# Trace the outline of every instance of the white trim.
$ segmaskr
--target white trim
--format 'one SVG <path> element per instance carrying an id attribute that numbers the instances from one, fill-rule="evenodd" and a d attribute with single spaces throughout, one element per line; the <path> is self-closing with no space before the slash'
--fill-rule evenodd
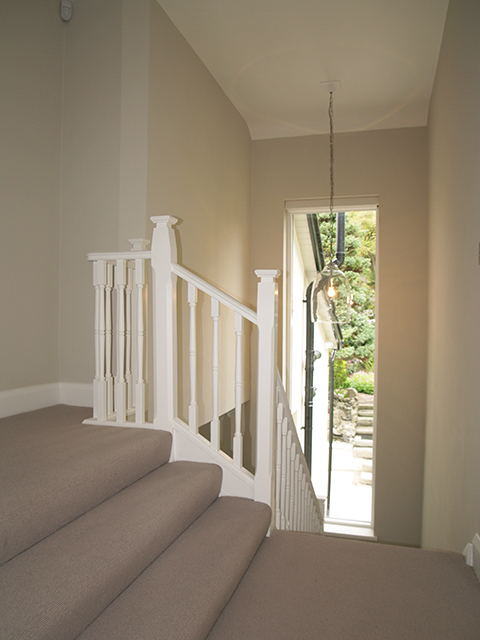
<path id="1" fill-rule="evenodd" d="M 92 406 L 93 389 L 91 384 L 60 383 L 49 383 L 51 384 L 36 385 L 3 391 L 0 391 L 0 418 L 18 414 L 60 404 L 66 404 L 74 406 Z"/>
<path id="2" fill-rule="evenodd" d="M 335 211 L 361 211 L 359 210 L 371 211 L 375 210 L 379 204 L 379 199 L 377 195 L 359 196 L 335 197 L 333 201 Z M 293 214 L 322 213 L 330 210 L 330 198 L 308 198 L 310 199 L 292 200 L 285 201 L 285 209 L 288 213 Z"/>
<path id="3" fill-rule="evenodd" d="M 325 518 L 324 523 L 324 536 L 338 537 L 370 541 L 375 542 L 377 541 L 377 536 L 375 536 L 373 528 L 370 526 L 355 522 L 344 522 L 332 520 Z"/>
<path id="4" fill-rule="evenodd" d="M 254 476 L 244 468 L 239 468 L 235 466 L 232 459 L 221 451 L 215 451 L 207 440 L 190 432 L 187 425 L 177 418 L 173 425 L 173 436 L 172 459 L 176 461 L 182 460 L 215 463 L 222 467 L 223 474 L 221 495 L 227 495 L 254 499 Z"/>
<path id="5" fill-rule="evenodd" d="M 480 536 L 477 534 L 475 534 L 472 543 L 468 543 L 463 553 L 465 557 L 466 563 L 470 566 L 472 566 L 479 581 L 480 581 Z"/>
<path id="6" fill-rule="evenodd" d="M 0 417 L 5 417 L 54 405 L 59 404 L 60 400 L 60 391 L 58 382 L 49 384 L 37 385 L 3 391 L 0 392 Z"/>

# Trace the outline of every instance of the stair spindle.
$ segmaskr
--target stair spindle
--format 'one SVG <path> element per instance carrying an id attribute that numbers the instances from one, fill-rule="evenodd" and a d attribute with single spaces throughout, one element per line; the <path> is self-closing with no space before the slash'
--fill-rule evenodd
<path id="1" fill-rule="evenodd" d="M 115 404 L 116 420 L 121 423 L 126 421 L 127 392 L 126 371 L 126 298 L 127 276 L 127 262 L 124 258 L 117 260 L 115 272 L 115 287 L 117 295 L 117 328 L 116 332 L 117 342 L 116 359 L 117 357 L 117 371 L 115 379 Z"/>
<path id="2" fill-rule="evenodd" d="M 220 431 L 219 408 L 219 326 L 220 306 L 218 300 L 211 298 L 211 314 L 213 322 L 212 364 L 212 404 L 213 414 L 211 422 L 211 443 L 214 449 L 218 451 L 220 448 Z"/>
<path id="3" fill-rule="evenodd" d="M 234 462 L 239 469 L 243 466 L 243 437 L 241 429 L 242 423 L 242 407 L 243 385 L 243 367 L 242 346 L 244 326 L 244 319 L 239 313 L 235 313 L 234 318 L 234 327 L 236 339 L 235 350 L 235 429 L 233 441 L 233 458 Z"/>
<path id="4" fill-rule="evenodd" d="M 135 419 L 136 423 L 143 423 L 146 418 L 146 391 L 145 368 L 145 339 L 146 335 L 145 320 L 145 298 L 146 276 L 146 264 L 144 259 L 140 258 L 135 258 L 135 284 L 137 293 L 136 298 L 136 344 L 137 366 L 135 390 Z"/>
<path id="5" fill-rule="evenodd" d="M 196 336 L 197 330 L 196 319 L 196 315 L 198 296 L 198 291 L 196 287 L 189 283 L 187 297 L 190 311 L 189 336 L 189 351 L 190 385 L 189 420 L 189 428 L 195 435 L 198 431 L 198 415 L 197 392 L 197 349 Z"/>
<path id="6" fill-rule="evenodd" d="M 95 310 L 95 368 L 94 391 L 94 418 L 105 421 L 107 413 L 107 386 L 105 374 L 105 292 L 107 281 L 107 266 L 105 260 L 99 260 L 94 263 Z"/>

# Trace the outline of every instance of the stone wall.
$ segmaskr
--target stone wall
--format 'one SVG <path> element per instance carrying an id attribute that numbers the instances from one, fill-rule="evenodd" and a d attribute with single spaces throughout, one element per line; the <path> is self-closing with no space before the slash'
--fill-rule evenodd
<path id="1" fill-rule="evenodd" d="M 353 388 L 336 390 L 334 394 L 334 421 L 333 431 L 334 439 L 346 442 L 353 443 L 355 437 L 358 418 L 358 407 L 359 403 L 357 391 Z"/>

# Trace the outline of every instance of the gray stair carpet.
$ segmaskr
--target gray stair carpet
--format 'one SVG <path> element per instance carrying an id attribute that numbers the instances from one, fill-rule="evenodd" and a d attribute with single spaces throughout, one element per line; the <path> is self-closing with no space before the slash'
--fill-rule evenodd
<path id="1" fill-rule="evenodd" d="M 342 640 L 351 639 L 361 640 L 480 640 L 480 584 L 471 567 L 467 566 L 461 554 L 429 551 L 291 532 L 274 532 L 262 544 L 240 584 L 206 640 Z"/>
<path id="2" fill-rule="evenodd" d="M 266 505 L 241 498 L 222 497 L 215 502 L 128 588 L 79 636 L 79 640 L 204 640 L 241 579 L 263 539 L 270 525 L 271 511 Z"/>
<path id="3" fill-rule="evenodd" d="M 181 534 L 217 498 L 221 485 L 221 469 L 215 465 L 187 462 L 165 464 L 28 549 L 0 567 L 0 639 L 5 640 L 73 640 Z"/>
<path id="4" fill-rule="evenodd" d="M 58 406 L 0 419 L 0 565 L 73 520 L 169 460 L 171 445 L 171 435 L 163 431 L 144 429 L 83 425 L 82 420 L 91 416 L 91 408 Z"/>

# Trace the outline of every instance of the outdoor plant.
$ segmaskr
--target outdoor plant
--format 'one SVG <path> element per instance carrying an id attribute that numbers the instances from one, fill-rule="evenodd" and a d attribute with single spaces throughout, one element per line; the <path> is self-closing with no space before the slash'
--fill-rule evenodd
<path id="1" fill-rule="evenodd" d="M 347 387 L 356 389 L 359 393 L 363 393 L 371 395 L 375 394 L 374 393 L 374 376 L 373 372 L 360 371 L 347 378 Z"/>

